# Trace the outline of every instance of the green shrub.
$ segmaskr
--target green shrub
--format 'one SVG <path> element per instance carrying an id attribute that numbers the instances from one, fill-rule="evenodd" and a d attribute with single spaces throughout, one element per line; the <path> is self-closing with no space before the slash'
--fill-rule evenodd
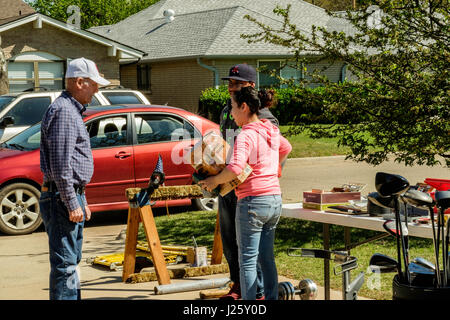
<path id="1" fill-rule="evenodd" d="M 282 88 L 275 89 L 277 102 L 275 106 L 271 108 L 272 113 L 279 121 L 281 125 L 286 125 L 295 122 L 301 121 L 307 123 L 327 123 L 323 113 L 323 102 L 322 97 L 326 91 L 322 86 L 314 89 L 297 87 L 291 88 Z M 227 101 L 230 97 L 226 86 L 221 86 L 217 89 L 213 88 L 209 88 L 203 91 L 200 97 L 199 104 L 199 114 L 219 124 L 220 113 L 226 105 Z"/>
<path id="2" fill-rule="evenodd" d="M 199 101 L 199 107 L 198 114 L 214 122 L 219 123 L 220 114 L 223 108 L 225 107 L 230 96 L 226 85 L 221 85 L 218 89 L 212 88 L 208 88 L 202 92 Z"/>

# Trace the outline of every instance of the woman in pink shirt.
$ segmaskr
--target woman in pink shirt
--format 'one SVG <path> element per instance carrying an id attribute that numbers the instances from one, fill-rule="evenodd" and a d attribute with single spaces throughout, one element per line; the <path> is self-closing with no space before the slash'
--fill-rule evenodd
<path id="1" fill-rule="evenodd" d="M 226 168 L 220 173 L 199 182 L 202 187 L 208 190 L 213 190 L 218 185 L 232 180 L 241 173 L 247 163 L 252 167 L 253 171 L 245 181 L 235 189 L 238 200 L 236 216 L 236 229 L 239 252 L 240 276 L 241 292 L 244 300 L 256 300 L 256 267 L 259 260 L 263 274 L 265 299 L 276 300 L 278 296 L 278 279 L 273 250 L 275 229 L 280 217 L 282 204 L 280 187 L 278 178 L 279 164 L 285 160 L 292 149 L 291 145 L 280 133 L 279 129 L 266 119 L 259 119 L 257 115 L 259 109 L 273 104 L 273 91 L 258 91 L 252 87 L 245 87 L 232 95 L 232 115 L 235 121 L 242 129 L 236 139 L 233 150 L 233 154 Z"/>

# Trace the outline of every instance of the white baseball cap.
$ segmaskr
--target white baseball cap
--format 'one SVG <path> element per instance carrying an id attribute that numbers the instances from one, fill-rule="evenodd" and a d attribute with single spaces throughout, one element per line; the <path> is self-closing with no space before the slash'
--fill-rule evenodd
<path id="1" fill-rule="evenodd" d="M 65 77 L 68 78 L 78 78 L 76 77 L 88 78 L 101 85 L 105 86 L 111 83 L 109 81 L 100 76 L 98 69 L 95 63 L 92 61 L 83 57 L 82 58 L 78 58 L 70 61 L 68 65 Z"/>

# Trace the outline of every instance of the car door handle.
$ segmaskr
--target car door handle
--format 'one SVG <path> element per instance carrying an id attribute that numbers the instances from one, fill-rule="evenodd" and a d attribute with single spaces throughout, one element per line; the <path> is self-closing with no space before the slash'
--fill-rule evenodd
<path id="1" fill-rule="evenodd" d="M 126 153 L 128 152 L 120 151 L 122 152 L 118 152 L 115 156 L 115 158 L 123 159 L 131 156 L 133 154 L 129 153 Z"/>

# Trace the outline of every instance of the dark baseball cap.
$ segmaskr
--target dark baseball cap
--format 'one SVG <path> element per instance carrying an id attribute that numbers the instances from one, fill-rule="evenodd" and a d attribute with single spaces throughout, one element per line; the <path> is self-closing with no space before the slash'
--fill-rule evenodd
<path id="1" fill-rule="evenodd" d="M 237 64 L 230 68 L 229 75 L 230 76 L 222 78 L 222 80 L 227 80 L 231 79 L 256 83 L 256 70 L 251 66 L 247 64 Z"/>

